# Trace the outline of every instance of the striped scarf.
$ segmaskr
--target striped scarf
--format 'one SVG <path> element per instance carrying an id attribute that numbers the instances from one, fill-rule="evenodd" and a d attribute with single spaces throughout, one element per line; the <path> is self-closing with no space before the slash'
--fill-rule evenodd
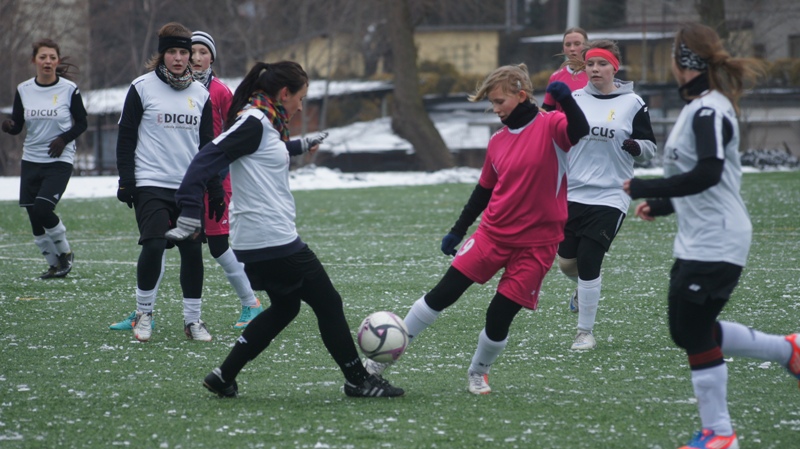
<path id="1" fill-rule="evenodd" d="M 188 66 L 182 75 L 177 76 L 170 72 L 163 63 L 156 66 L 156 72 L 160 79 L 176 90 L 180 91 L 189 87 L 193 81 L 192 73 Z"/>
<path id="2" fill-rule="evenodd" d="M 273 100 L 263 90 L 256 90 L 248 101 L 250 106 L 260 109 L 264 113 L 281 136 L 281 140 L 288 142 L 290 135 L 288 124 L 288 118 L 285 110 L 282 104 Z"/>

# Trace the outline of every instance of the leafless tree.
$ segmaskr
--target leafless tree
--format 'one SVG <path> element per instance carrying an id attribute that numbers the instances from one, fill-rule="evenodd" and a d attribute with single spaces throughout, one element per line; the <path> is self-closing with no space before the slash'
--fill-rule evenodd
<path id="1" fill-rule="evenodd" d="M 408 0 L 392 0 L 386 9 L 389 15 L 388 28 L 391 45 L 394 74 L 394 109 L 392 117 L 392 130 L 410 142 L 414 148 L 419 169 L 430 171 L 453 166 L 453 159 L 441 136 L 426 112 L 419 89 L 419 78 L 417 68 L 417 58 Z"/>

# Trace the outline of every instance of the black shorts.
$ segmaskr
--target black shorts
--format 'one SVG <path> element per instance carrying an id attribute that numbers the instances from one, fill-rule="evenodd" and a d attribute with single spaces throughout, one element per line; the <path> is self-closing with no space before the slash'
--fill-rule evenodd
<path id="1" fill-rule="evenodd" d="M 670 280 L 668 297 L 670 302 L 679 299 L 702 305 L 709 300 L 722 300 L 727 301 L 738 283 L 744 267 L 725 262 L 706 262 L 676 259 L 670 272 Z"/>
<path id="2" fill-rule="evenodd" d="M 65 162 L 60 161 L 49 163 L 37 163 L 23 160 L 21 164 L 20 189 L 20 195 L 19 206 L 24 207 L 33 206 L 36 199 L 44 200 L 56 205 L 62 197 L 66 189 L 72 173 L 73 165 Z"/>
<path id="3" fill-rule="evenodd" d="M 147 240 L 157 238 L 165 238 L 165 233 L 170 229 L 174 228 L 181 211 L 175 201 L 176 190 L 157 187 L 137 187 L 135 197 L 135 214 L 140 234 L 139 245 Z M 203 233 L 194 240 L 203 242 Z M 167 246 L 172 247 L 172 243 Z"/>
<path id="4" fill-rule="evenodd" d="M 597 242 L 607 251 L 619 230 L 626 215 L 618 209 L 612 207 L 599 205 L 589 205 L 573 202 L 568 202 L 568 219 L 564 231 L 565 243 L 583 238 L 589 238 Z"/>
<path id="5" fill-rule="evenodd" d="M 276 298 L 289 295 L 303 286 L 315 286 L 319 281 L 323 284 L 330 283 L 327 273 L 315 254 L 305 243 L 301 249 L 288 256 L 253 262 L 245 262 L 245 271 L 253 290 L 265 290 L 271 298 Z"/>

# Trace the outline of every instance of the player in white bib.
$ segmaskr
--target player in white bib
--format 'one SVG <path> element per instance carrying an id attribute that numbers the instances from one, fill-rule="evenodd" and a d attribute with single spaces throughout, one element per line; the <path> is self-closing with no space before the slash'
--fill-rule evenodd
<path id="1" fill-rule="evenodd" d="M 737 323 L 717 319 L 738 282 L 749 252 L 752 230 L 748 213 L 740 194 L 741 174 L 737 113 L 744 82 L 753 80 L 764 67 L 756 60 L 730 57 L 714 29 L 693 23 L 682 26 L 675 35 L 672 70 L 680 86 L 680 95 L 688 103 L 680 113 L 665 145 L 664 179 L 644 180 L 635 178 L 624 182 L 623 187 L 632 198 L 649 198 L 636 206 L 635 215 L 647 221 L 673 212 L 677 214 L 678 230 L 674 245 L 675 262 L 670 273 L 668 300 L 668 318 L 670 334 L 675 343 L 686 351 L 702 427 L 682 449 L 739 449 L 739 443 L 727 408 L 727 387 L 728 371 L 723 356 L 744 356 L 780 363 L 800 380 L 800 348 L 797 334 L 786 336 L 766 334 Z"/>
<path id="2" fill-rule="evenodd" d="M 621 226 L 629 207 L 630 198 L 621 188 L 622 182 L 633 176 L 634 163 L 649 161 L 657 149 L 646 103 L 634 91 L 632 82 L 615 79 L 620 63 L 620 52 L 615 42 L 608 40 L 592 41 L 583 54 L 583 61 L 578 67 L 588 74 L 590 82 L 583 88 L 573 92 L 573 97 L 584 112 L 591 130 L 569 153 L 568 189 L 568 204 L 569 216 L 558 252 L 560 270 L 577 285 L 570 299 L 570 310 L 578 313 L 577 332 L 571 350 L 588 350 L 597 347 L 593 332 L 600 299 L 601 285 L 601 267 L 604 257 Z"/>
<path id="3" fill-rule="evenodd" d="M 209 342 L 212 338 L 201 318 L 203 274 L 202 237 L 175 244 L 167 241 L 164 235 L 177 220 L 179 211 L 175 199 L 175 194 L 192 159 L 202 146 L 213 138 L 213 122 L 208 90 L 199 82 L 194 81 L 189 66 L 192 48 L 191 32 L 179 23 L 171 22 L 159 29 L 158 51 L 146 65 L 150 71 L 134 80 L 128 92 L 120 119 L 117 146 L 117 165 L 120 177 L 117 198 L 134 209 L 140 236 L 141 251 L 137 263 L 136 310 L 123 320 L 110 326 L 112 330 L 133 329 L 134 337 L 142 342 L 150 340 L 154 325 L 153 314 L 159 284 L 164 272 L 165 249 L 176 245 L 181 253 L 180 282 L 183 297 L 184 332 L 188 339 Z M 224 194 L 218 175 L 215 182 L 209 184 L 209 197 L 222 203 Z"/>
<path id="4" fill-rule="evenodd" d="M 2 130 L 13 135 L 19 134 L 26 125 L 27 132 L 23 146 L 20 183 L 20 206 L 25 208 L 28 214 L 36 244 L 50 267 L 39 276 L 43 279 L 63 278 L 72 270 L 74 255 L 66 237 L 66 227 L 54 211 L 66 188 L 72 173 L 75 150 L 75 139 L 87 129 L 87 116 L 78 87 L 75 83 L 66 78 L 68 70 L 73 65 L 63 63 L 58 44 L 48 38 L 34 43 L 32 61 L 36 68 L 36 76 L 18 85 L 12 111 L 12 118 L 3 121 Z"/>
<path id="5" fill-rule="evenodd" d="M 202 230 L 204 186 L 209 179 L 229 165 L 235 206 L 231 213 L 231 248 L 242 263 L 253 289 L 267 291 L 270 305 L 247 325 L 221 365 L 213 369 L 205 378 L 202 385 L 220 397 L 238 397 L 237 378 L 243 368 L 265 350 L 299 313 L 303 302 L 309 305 L 317 318 L 320 338 L 345 377 L 344 394 L 358 397 L 401 397 L 405 391 L 376 376 L 370 376 L 361 363 L 344 311 L 343 301 L 316 255 L 298 235 L 295 222 L 296 208 L 289 184 L 290 150 L 287 145 L 290 137 L 289 121 L 302 107 L 302 102 L 308 91 L 308 76 L 299 64 L 289 60 L 269 64 L 259 62 L 248 72 L 234 93 L 224 132 L 203 148 L 193 160 L 176 195 L 176 199 L 182 210 L 175 229 L 169 231 L 167 237 L 184 242 Z M 306 140 L 301 150 L 316 151 L 320 140 Z"/>

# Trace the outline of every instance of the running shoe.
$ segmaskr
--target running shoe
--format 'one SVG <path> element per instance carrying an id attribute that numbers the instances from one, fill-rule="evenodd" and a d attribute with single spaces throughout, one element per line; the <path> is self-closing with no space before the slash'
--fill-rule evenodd
<path id="1" fill-rule="evenodd" d="M 223 378 L 220 368 L 215 368 L 204 378 L 203 385 L 204 387 L 221 398 L 234 398 L 238 396 L 238 386 L 235 379 L 227 383 Z"/>
<path id="2" fill-rule="evenodd" d="M 693 438 L 684 446 L 678 449 L 739 449 L 738 439 L 735 433 L 733 435 L 727 436 L 716 435 L 711 429 L 704 429 L 703 430 L 696 432 Z"/>
<path id="3" fill-rule="evenodd" d="M 488 383 L 488 374 L 484 373 L 480 373 L 469 371 L 468 374 L 468 391 L 473 394 L 479 395 L 483 395 L 491 393 L 491 389 Z"/>
<path id="4" fill-rule="evenodd" d="M 360 385 L 355 385 L 349 382 L 345 382 L 344 391 L 347 396 L 354 397 L 398 397 L 404 395 L 404 390 L 393 386 L 387 380 L 375 375 L 371 375 Z"/>
<path id="5" fill-rule="evenodd" d="M 242 310 L 240 316 L 236 322 L 233 327 L 236 329 L 245 329 L 252 320 L 259 314 L 264 310 L 260 302 L 257 298 L 257 302 L 255 306 L 242 306 Z"/>
<path id="6" fill-rule="evenodd" d="M 212 337 L 207 328 L 205 324 L 201 319 L 196 322 L 188 323 L 185 324 L 184 331 L 187 337 L 192 340 L 203 341 L 207 342 L 212 340 Z"/>
<path id="7" fill-rule="evenodd" d="M 575 339 L 570 349 L 577 350 L 590 350 L 596 348 L 597 344 L 596 341 L 591 332 L 581 331 L 579 330 Z"/>

